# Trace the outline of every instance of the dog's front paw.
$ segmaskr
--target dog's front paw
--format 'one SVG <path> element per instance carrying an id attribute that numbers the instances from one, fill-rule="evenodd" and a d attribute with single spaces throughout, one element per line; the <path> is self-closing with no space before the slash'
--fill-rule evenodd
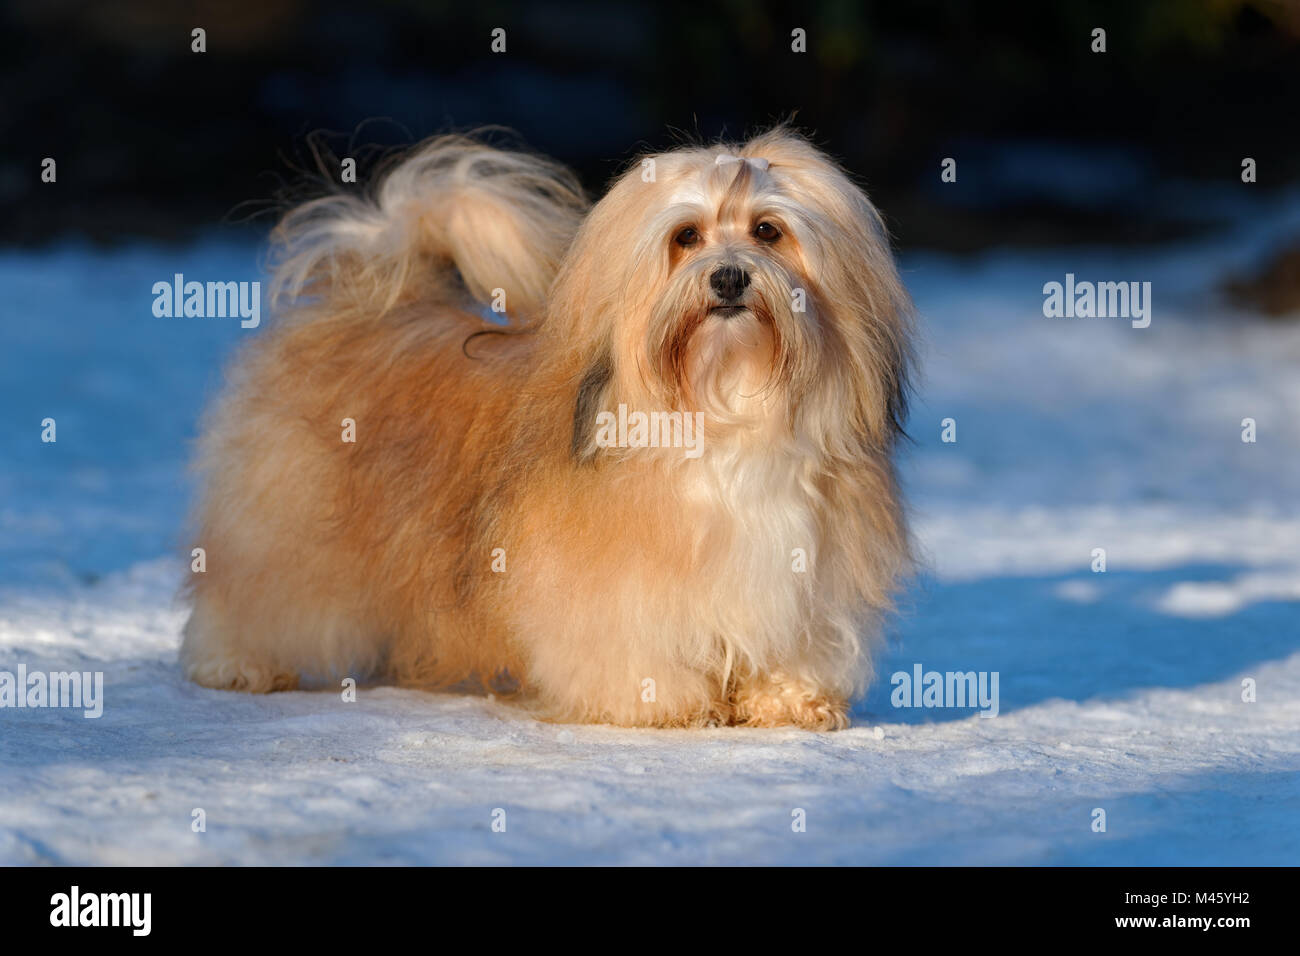
<path id="1" fill-rule="evenodd" d="M 846 728 L 849 724 L 846 700 L 829 695 L 809 683 L 774 674 L 742 685 L 734 698 L 734 722 L 739 725 L 761 727 L 795 726 L 815 731 L 833 731 Z"/>
<path id="2" fill-rule="evenodd" d="M 299 681 L 298 675 L 253 665 L 248 662 L 234 659 L 207 658 L 199 660 L 183 659 L 182 665 L 185 676 L 192 681 L 208 688 L 256 693 L 266 693 L 298 689 Z"/>

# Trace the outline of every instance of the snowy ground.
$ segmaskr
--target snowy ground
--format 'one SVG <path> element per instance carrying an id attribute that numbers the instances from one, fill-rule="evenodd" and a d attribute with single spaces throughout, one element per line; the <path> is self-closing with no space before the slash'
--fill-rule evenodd
<path id="1" fill-rule="evenodd" d="M 256 250 L 239 242 L 101 253 L 77 246 L 0 258 L 0 670 L 103 670 L 106 704 L 98 721 L 69 710 L 0 710 L 0 863 L 833 863 L 1296 864 L 1300 848 L 1300 327 L 1233 314 L 1212 292 L 1224 273 L 1253 263 L 1274 236 L 1300 231 L 1300 197 L 1251 210 L 1249 229 L 1158 251 L 991 252 L 977 261 L 909 256 L 905 275 L 926 318 L 925 373 L 909 428 L 918 441 L 903 466 L 930 570 L 906 600 L 877 682 L 848 731 L 828 736 L 789 731 L 654 732 L 538 724 L 491 700 L 373 688 L 348 705 L 332 692 L 241 697 L 182 682 L 174 659 L 185 611 L 172 598 L 180 576 L 178 528 L 189 488 L 184 468 L 196 418 L 226 352 L 244 334 L 236 320 L 154 319 L 150 286 L 180 271 L 195 279 L 257 279 Z M 1150 329 L 1134 329 L 1123 319 L 1044 319 L 1041 287 L 1071 271 L 1081 279 L 1151 280 L 1155 307 Z M 1000 714 L 892 708 L 888 675 L 920 663 L 927 669 L 999 672 Z M 42 418 L 57 419 L 58 443 L 39 442 Z M 957 443 L 940 442 L 940 420 L 957 420 Z M 1091 572 L 1093 548 L 1107 549 L 1107 572 Z M 1240 441 L 1245 417 L 1257 420 L 1258 442 Z M 1092 832 L 1093 808 L 1106 810 L 1107 832 Z M 1254 679 L 1257 702 L 1242 702 L 1242 679 Z M 194 809 L 205 811 L 207 832 L 191 831 Z M 791 830 L 794 810 L 805 811 L 806 833 Z M 505 810 L 505 833 L 491 828 L 496 809 Z"/>

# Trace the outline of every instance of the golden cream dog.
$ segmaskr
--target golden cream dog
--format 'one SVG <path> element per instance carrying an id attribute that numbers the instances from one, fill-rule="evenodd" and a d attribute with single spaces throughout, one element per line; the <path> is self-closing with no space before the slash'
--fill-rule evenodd
<path id="1" fill-rule="evenodd" d="M 740 144 L 674 150 L 637 161 L 590 211 L 573 177 L 555 163 L 460 136 L 432 139 L 381 179 L 372 196 L 331 195 L 292 210 L 277 231 L 276 298 L 290 307 L 235 361 L 226 393 L 207 419 L 199 463 L 205 481 L 194 545 L 206 549 L 206 571 L 192 575 L 193 608 L 180 653 L 186 674 L 204 686 L 265 692 L 354 675 L 422 686 L 478 686 L 511 691 L 548 719 L 654 726 L 724 723 L 833 729 L 846 725 L 848 703 L 870 676 L 870 647 L 899 579 L 910 567 L 908 540 L 890 457 L 904 410 L 911 316 L 877 211 L 841 169 L 803 138 L 781 128 Z M 506 326 L 483 320 L 487 304 L 505 305 Z"/>

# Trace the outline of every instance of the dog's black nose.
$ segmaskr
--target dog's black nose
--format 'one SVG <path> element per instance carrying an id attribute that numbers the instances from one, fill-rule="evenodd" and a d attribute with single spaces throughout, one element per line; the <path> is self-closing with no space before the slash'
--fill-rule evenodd
<path id="1" fill-rule="evenodd" d="M 748 273 L 739 267 L 730 265 L 720 267 L 711 274 L 710 283 L 713 290 L 724 302 L 733 302 L 740 298 L 745 288 L 750 284 L 750 277 Z"/>

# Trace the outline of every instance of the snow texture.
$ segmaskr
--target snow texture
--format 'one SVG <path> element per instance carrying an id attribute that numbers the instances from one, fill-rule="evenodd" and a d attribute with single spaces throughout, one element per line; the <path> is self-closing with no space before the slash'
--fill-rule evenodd
<path id="1" fill-rule="evenodd" d="M 903 472 L 928 570 L 904 598 L 875 682 L 849 730 L 828 736 L 792 730 L 653 731 L 541 724 L 490 698 L 363 687 L 355 704 L 330 691 L 251 697 L 202 689 L 182 680 L 175 659 L 185 612 L 175 597 L 189 544 L 179 538 L 191 484 L 185 468 L 198 416 L 232 347 L 250 335 L 236 319 L 154 318 L 151 286 L 179 272 L 198 280 L 258 280 L 256 247 L 213 240 L 182 249 L 145 245 L 105 253 L 76 244 L 0 257 L 0 597 L 0 671 L 104 671 L 104 716 L 67 709 L 0 709 L 0 864 L 585 864 L 1296 864 L 1300 853 L 1300 327 L 1236 313 L 1214 290 L 1224 275 L 1254 264 L 1275 239 L 1300 231 L 1300 195 L 1247 208 L 1240 227 L 1211 239 L 1146 250 L 991 251 L 978 259 L 905 256 L 904 274 L 924 317 L 924 365 Z M 1152 326 L 1136 330 L 1124 319 L 1045 319 L 1042 286 L 1070 272 L 1080 279 L 1152 281 Z M 892 707 L 890 674 L 924 670 L 998 672 L 1000 712 Z M 57 444 L 39 442 L 43 418 L 57 419 Z M 939 440 L 943 418 L 956 419 L 957 442 Z M 1242 442 L 1242 419 L 1256 419 L 1258 441 Z M 1106 549 L 1107 571 L 1092 572 L 1093 548 Z M 1094 808 L 1106 811 L 1106 832 L 1093 831 Z M 1243 702 L 1243 679 L 1253 679 L 1257 701 Z M 193 811 L 204 810 L 206 831 L 192 831 Z"/>

